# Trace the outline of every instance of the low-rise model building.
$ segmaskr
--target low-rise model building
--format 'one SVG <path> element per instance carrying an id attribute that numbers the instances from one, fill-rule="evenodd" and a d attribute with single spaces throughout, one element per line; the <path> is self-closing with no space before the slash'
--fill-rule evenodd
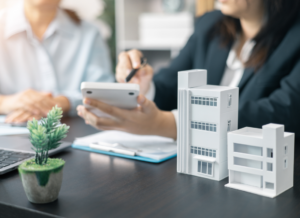
<path id="1" fill-rule="evenodd" d="M 293 186 L 294 156 L 294 134 L 290 133 L 284 132 L 284 126 L 276 124 L 267 124 L 261 129 L 251 128 L 247 127 L 239 130 L 228 133 L 228 157 L 229 179 L 229 183 L 224 186 L 272 198 L 280 194 Z"/>

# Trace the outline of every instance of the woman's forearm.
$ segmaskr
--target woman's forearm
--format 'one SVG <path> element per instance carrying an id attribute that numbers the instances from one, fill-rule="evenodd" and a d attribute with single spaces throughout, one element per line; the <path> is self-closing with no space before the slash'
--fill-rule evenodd
<path id="1" fill-rule="evenodd" d="M 58 96 L 54 98 L 54 100 L 57 104 L 60 108 L 61 107 L 64 113 L 68 113 L 70 111 L 71 107 L 71 105 L 67 97 L 63 96 Z"/>
<path id="2" fill-rule="evenodd" d="M 173 113 L 172 112 L 162 111 L 161 113 L 161 117 L 159 120 L 159 121 L 158 125 L 156 129 L 158 131 L 154 134 L 157 135 L 172 138 L 175 140 L 177 139 L 177 130 L 176 121 Z"/>

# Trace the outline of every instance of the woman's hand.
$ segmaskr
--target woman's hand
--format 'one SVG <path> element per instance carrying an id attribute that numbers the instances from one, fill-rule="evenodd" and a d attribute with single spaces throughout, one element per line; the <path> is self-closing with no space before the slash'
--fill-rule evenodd
<path id="1" fill-rule="evenodd" d="M 136 109 L 130 110 L 126 110 L 111 106 L 99 101 L 91 99 L 84 99 L 84 104 L 86 104 L 96 108 L 112 116 L 112 118 L 102 117 L 98 117 L 92 113 L 87 110 L 84 106 L 78 106 L 77 111 L 78 111 L 78 115 L 85 119 L 86 123 L 91 125 L 98 129 L 105 130 L 118 130 L 136 134 L 151 135 L 158 135 L 172 138 L 176 140 L 177 135 L 175 118 L 171 112 L 162 111 L 157 108 L 154 102 L 147 100 L 143 95 L 139 95 L 138 100 L 139 105 Z"/>
<path id="2" fill-rule="evenodd" d="M 8 114 L 14 111 L 19 110 L 25 110 L 36 115 L 41 116 L 39 115 L 45 116 L 48 112 L 56 103 L 53 98 L 51 93 L 38 92 L 34 90 L 30 89 L 14 95 L 4 96 L 2 96 L 2 98 L 0 108 L 0 113 L 4 114 Z"/>
<path id="3" fill-rule="evenodd" d="M 39 101 L 35 102 L 37 103 L 31 107 L 30 105 L 23 108 L 15 107 L 16 109 L 9 113 L 6 118 L 5 122 L 8 123 L 21 123 L 29 121 L 27 120 L 31 120 L 34 118 L 38 120 L 42 118 L 42 117 L 46 117 L 48 112 L 56 105 L 62 108 L 62 109 L 65 113 L 69 111 L 70 109 L 70 104 L 68 99 L 64 96 L 60 96 L 53 98 L 51 97 L 53 96 L 44 96 L 44 99 L 40 99 L 40 103 Z M 41 101 L 46 101 L 43 108 L 39 108 Z M 33 108 L 34 106 L 38 108 Z M 38 110 L 36 111 L 33 110 Z"/>
<path id="4" fill-rule="evenodd" d="M 43 117 L 40 115 L 36 115 L 28 111 L 20 109 L 13 112 L 8 115 L 7 116 L 5 122 L 8 123 L 23 123 L 33 119 L 34 117 L 37 120 L 41 119 Z"/>
<path id="5" fill-rule="evenodd" d="M 52 94 L 50 93 L 39 92 L 34 90 L 29 89 L 23 92 L 13 95 L 5 96 L 1 96 L 0 109 L 0 113 L 4 114 L 8 114 L 17 111 L 26 111 L 38 117 L 46 116 L 49 111 L 56 105 L 62 108 L 63 112 L 68 112 L 71 106 L 69 101 L 65 96 L 60 96 L 53 98 Z"/>
<path id="6" fill-rule="evenodd" d="M 131 50 L 129 51 L 120 53 L 119 58 L 118 57 L 119 61 L 118 64 L 116 68 L 116 80 L 120 83 L 125 83 L 125 80 L 128 75 L 133 68 L 138 69 L 141 65 L 141 57 L 143 57 L 143 55 L 140 51 L 136 50 Z M 149 91 L 150 86 L 153 76 L 153 70 L 151 66 L 147 64 L 147 65 L 140 69 L 130 81 L 130 83 L 135 83 L 140 85 L 140 93 L 144 95 Z"/>

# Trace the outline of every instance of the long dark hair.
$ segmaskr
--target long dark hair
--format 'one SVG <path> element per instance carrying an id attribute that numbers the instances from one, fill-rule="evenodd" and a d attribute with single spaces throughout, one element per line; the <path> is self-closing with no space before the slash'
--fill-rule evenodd
<path id="1" fill-rule="evenodd" d="M 297 19 L 300 14 L 300 0 L 262 0 L 265 10 L 266 21 L 258 34 L 257 34 L 253 40 L 257 43 L 253 49 L 248 61 L 245 64 L 246 67 L 252 67 L 257 70 L 265 63 L 269 56 L 272 52 L 280 43 L 289 29 Z M 227 44 L 234 41 L 236 38 L 237 34 L 241 32 L 241 25 L 239 19 L 234 18 L 229 16 L 224 16 L 222 20 L 217 24 L 215 33 L 221 36 L 222 44 Z"/>

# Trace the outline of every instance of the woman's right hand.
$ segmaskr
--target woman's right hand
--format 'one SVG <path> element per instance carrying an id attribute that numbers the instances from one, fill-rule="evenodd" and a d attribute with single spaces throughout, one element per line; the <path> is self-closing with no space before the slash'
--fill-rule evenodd
<path id="1" fill-rule="evenodd" d="M 141 59 L 144 55 L 139 51 L 134 49 L 129 51 L 120 53 L 119 56 L 118 60 L 119 60 L 118 64 L 116 68 L 116 80 L 120 83 L 125 83 L 125 80 L 128 75 L 132 69 L 138 69 L 141 65 Z M 153 70 L 151 66 L 147 64 L 147 65 L 140 69 L 130 81 L 130 83 L 135 83 L 140 85 L 140 93 L 144 95 L 149 91 L 151 83 L 153 76 Z"/>

